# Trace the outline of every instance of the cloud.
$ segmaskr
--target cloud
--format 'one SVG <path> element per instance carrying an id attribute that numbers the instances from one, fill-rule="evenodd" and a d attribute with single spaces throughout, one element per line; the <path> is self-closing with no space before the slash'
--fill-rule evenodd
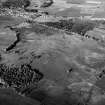
<path id="1" fill-rule="evenodd" d="M 70 4 L 66 4 L 68 3 L 64 0 L 54 0 L 54 5 L 61 8 L 68 8 L 72 6 Z"/>
<path id="2" fill-rule="evenodd" d="M 91 0 L 86 0 L 86 3 L 95 4 L 101 4 L 101 1 Z"/>
<path id="3" fill-rule="evenodd" d="M 66 3 L 77 4 L 84 4 L 85 2 L 85 0 L 65 0 L 68 2 Z"/>
<path id="4" fill-rule="evenodd" d="M 60 11 L 55 14 L 58 16 L 63 16 L 76 17 L 80 16 L 80 9 L 78 8 L 79 9 L 75 8 L 69 8 L 67 9 L 63 10 L 65 11 Z"/>
<path id="5" fill-rule="evenodd" d="M 57 14 L 59 16 L 72 16 L 70 17 L 75 16 L 73 17 L 78 16 L 84 15 L 82 16 L 88 15 L 92 15 L 96 13 L 104 12 L 105 10 L 105 0 L 54 0 L 54 4 L 50 9 L 49 7 L 49 12 L 51 9 L 51 13 Z"/>

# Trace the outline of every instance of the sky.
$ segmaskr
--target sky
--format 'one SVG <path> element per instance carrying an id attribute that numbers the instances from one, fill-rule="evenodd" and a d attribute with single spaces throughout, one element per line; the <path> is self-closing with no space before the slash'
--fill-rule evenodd
<path id="1" fill-rule="evenodd" d="M 80 8 L 85 7 L 94 7 L 101 6 L 104 1 L 105 0 L 54 0 L 55 4 L 54 2 L 54 5 L 60 8 L 69 8 L 74 6 L 75 7 L 82 7 Z"/>
<path id="2" fill-rule="evenodd" d="M 78 12 L 80 12 L 82 14 L 87 14 L 91 15 L 89 14 L 93 15 L 97 13 L 98 14 L 99 13 L 100 14 L 102 14 L 100 13 L 105 14 L 105 0 L 54 0 L 54 3 L 50 9 L 54 12 L 56 12 L 58 15 L 58 13 L 62 14 L 62 12 L 70 12 L 66 14 L 68 14 L 72 15 L 72 13 L 75 14 Z"/>

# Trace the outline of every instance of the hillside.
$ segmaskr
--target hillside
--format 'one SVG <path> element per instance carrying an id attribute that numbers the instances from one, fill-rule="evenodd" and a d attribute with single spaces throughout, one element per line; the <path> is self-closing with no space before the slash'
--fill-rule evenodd
<path id="1" fill-rule="evenodd" d="M 104 25 L 105 21 L 96 21 L 88 20 L 77 18 L 71 18 L 66 16 L 65 18 L 61 16 L 62 12 L 61 10 L 58 14 L 57 10 L 56 12 L 60 17 L 52 15 L 49 11 L 54 8 L 55 10 L 57 9 L 53 7 L 59 4 L 56 3 L 65 3 L 65 1 L 50 1 L 52 0 L 44 1 L 32 0 L 29 6 L 25 6 L 25 1 L 16 0 L 15 3 L 12 0 L 4 2 L 3 0 L 3 6 L 2 3 L 0 14 L 1 12 L 0 21 L 1 24 L 0 29 L 0 94 L 1 92 L 0 99 L 0 105 L 17 105 L 103 105 L 105 98 L 105 93 L 104 95 L 105 88 L 104 84 L 105 66 L 105 48 L 104 50 L 105 45 L 104 36 L 105 32 Z M 72 8 L 71 13 L 67 7 L 67 15 L 69 11 L 72 15 L 72 12 L 77 15 L 78 14 L 74 12 L 74 8 Z M 73 4 L 77 3 L 79 5 L 82 1 L 78 2 L 76 1 L 67 1 Z M 7 6 L 8 2 L 11 3 Z M 79 11 L 76 7 L 75 10 Z M 60 9 L 62 7 L 56 7 Z M 66 14 L 65 12 L 62 14 Z"/>

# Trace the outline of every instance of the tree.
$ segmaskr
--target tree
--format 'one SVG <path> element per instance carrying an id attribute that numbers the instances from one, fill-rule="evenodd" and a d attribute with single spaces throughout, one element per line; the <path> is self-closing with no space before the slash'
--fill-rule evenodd
<path id="1" fill-rule="evenodd" d="M 29 6 L 30 5 L 30 1 L 28 0 L 8 0 L 4 2 L 3 1 L 2 6 L 5 8 L 18 8 L 25 7 L 25 8 Z"/>
<path id="2" fill-rule="evenodd" d="M 73 32 L 83 35 L 85 35 L 86 32 L 90 30 L 94 30 L 93 29 L 96 25 L 94 22 L 90 21 L 85 21 L 77 20 L 79 21 L 75 21 L 73 26 L 71 30 Z"/>

